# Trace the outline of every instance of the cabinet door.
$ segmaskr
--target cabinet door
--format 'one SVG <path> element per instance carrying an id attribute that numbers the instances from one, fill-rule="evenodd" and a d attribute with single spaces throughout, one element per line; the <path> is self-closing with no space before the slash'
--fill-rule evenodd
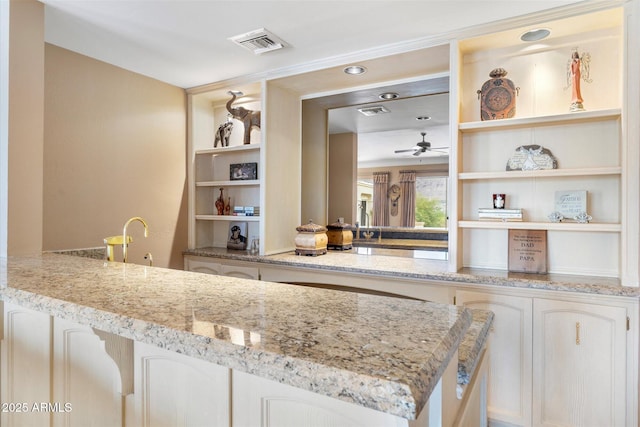
<path id="1" fill-rule="evenodd" d="M 495 315 L 493 326 L 490 333 L 489 362 L 488 410 L 489 418 L 493 421 L 503 422 L 526 427 L 531 425 L 532 322 L 532 300 L 527 298 L 462 291 L 457 291 L 456 296 L 457 304 L 474 309 L 481 309 L 493 311 Z"/>
<path id="2" fill-rule="evenodd" d="M 61 407 L 53 411 L 52 426 L 82 427 L 87 426 L 103 426 L 108 427 L 122 425 L 123 404 L 120 372 L 118 367 L 105 350 L 105 343 L 90 327 L 54 317 L 53 335 L 54 339 L 53 378 L 53 402 Z"/>
<path id="3" fill-rule="evenodd" d="M 4 322 L 1 359 L 1 393 L 2 411 L 1 424 L 7 426 L 44 426 L 49 425 L 50 412 L 38 412 L 39 407 L 34 410 L 33 405 L 42 402 L 51 402 L 50 387 L 51 341 L 51 316 L 42 313 L 26 309 L 16 305 L 4 303 Z"/>
<path id="4" fill-rule="evenodd" d="M 202 273 L 218 275 L 224 275 L 222 263 L 221 265 L 219 262 L 207 261 L 209 260 L 204 261 L 200 259 L 196 259 L 188 257 L 185 257 L 184 262 L 186 271 L 198 272 Z"/>
<path id="5" fill-rule="evenodd" d="M 534 425 L 539 426 L 573 426 L 580 427 L 603 426 L 613 427 L 625 425 L 626 349 L 626 312 L 624 308 L 536 299 L 534 305 Z"/>
<path id="6" fill-rule="evenodd" d="M 128 414 L 127 425 L 150 427 L 177 426 L 189 427 L 214 426 L 219 427 L 230 426 L 230 377 L 228 368 L 135 341 L 134 371 L 135 381 L 135 394 L 133 414 Z"/>
<path id="7" fill-rule="evenodd" d="M 271 426 L 286 427 L 367 427 L 371 426 L 386 427 L 393 427 L 408 426 L 408 421 L 398 417 L 331 398 L 238 371 L 233 371 L 233 409 L 233 427 L 267 427 Z"/>

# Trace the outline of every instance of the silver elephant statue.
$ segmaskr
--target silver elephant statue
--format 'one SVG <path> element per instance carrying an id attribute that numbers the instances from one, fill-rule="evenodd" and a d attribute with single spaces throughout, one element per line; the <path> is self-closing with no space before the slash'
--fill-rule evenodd
<path id="1" fill-rule="evenodd" d="M 220 143 L 223 148 L 229 146 L 229 140 L 233 126 L 233 122 L 227 121 L 219 126 L 216 132 L 215 136 L 214 145 L 214 149 Z"/>
<path id="2" fill-rule="evenodd" d="M 236 119 L 242 121 L 244 128 L 244 144 L 250 144 L 250 135 L 251 131 L 254 127 L 259 129 L 261 122 L 261 112 L 257 111 L 249 110 L 243 107 L 232 108 L 232 104 L 236 99 L 236 94 L 230 91 L 229 93 L 232 97 L 226 104 L 227 111 Z"/>

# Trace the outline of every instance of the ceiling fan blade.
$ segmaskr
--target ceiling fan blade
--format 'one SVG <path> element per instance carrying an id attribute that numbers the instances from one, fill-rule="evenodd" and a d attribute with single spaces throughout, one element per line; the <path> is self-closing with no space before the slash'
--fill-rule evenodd
<path id="1" fill-rule="evenodd" d="M 402 150 L 396 150 L 393 152 L 397 153 L 401 153 L 406 152 L 417 151 L 414 149 L 406 149 Z"/>
<path id="2" fill-rule="evenodd" d="M 419 156 L 425 151 L 421 150 L 416 150 L 413 154 L 413 156 Z"/>

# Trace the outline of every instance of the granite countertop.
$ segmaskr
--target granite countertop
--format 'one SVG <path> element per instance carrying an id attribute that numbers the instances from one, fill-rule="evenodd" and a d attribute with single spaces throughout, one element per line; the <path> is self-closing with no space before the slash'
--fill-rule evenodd
<path id="1" fill-rule="evenodd" d="M 221 248 L 203 248 L 185 250 L 183 255 L 190 255 L 255 262 L 274 265 L 367 274 L 400 278 L 460 283 L 477 284 L 526 289 L 534 289 L 638 298 L 640 297 L 640 288 L 621 286 L 618 279 L 612 278 L 550 274 L 511 273 L 506 271 L 497 270 L 463 269 L 457 272 L 447 272 L 448 265 L 446 261 L 413 257 L 403 257 L 380 255 L 364 255 L 346 251 L 330 251 L 324 255 L 312 257 L 295 255 L 294 251 L 284 253 L 264 256 L 252 255 L 244 251 L 231 251 Z"/>
<path id="2" fill-rule="evenodd" d="M 200 359 L 408 419 L 416 419 L 471 324 L 473 311 L 464 308 L 422 301 L 257 281 L 112 262 L 55 254 L 44 254 L 38 257 L 11 257 L 0 260 L 0 298 L 5 301 Z"/>

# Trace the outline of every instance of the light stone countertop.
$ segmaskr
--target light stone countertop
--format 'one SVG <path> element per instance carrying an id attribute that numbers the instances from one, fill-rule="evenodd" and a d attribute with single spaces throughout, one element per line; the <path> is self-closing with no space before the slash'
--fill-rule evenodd
<path id="1" fill-rule="evenodd" d="M 182 254 L 262 263 L 273 265 L 366 274 L 411 279 L 488 285 L 526 289 L 534 289 L 614 296 L 640 298 L 640 287 L 621 286 L 618 279 L 585 276 L 515 273 L 499 270 L 464 269 L 458 272 L 447 272 L 447 261 L 420 258 L 379 255 L 363 255 L 347 251 L 328 251 L 326 255 L 314 256 L 298 256 L 293 252 L 264 256 L 252 255 L 243 251 L 231 251 L 220 248 L 187 249 Z"/>
<path id="2" fill-rule="evenodd" d="M 328 396 L 409 419 L 416 419 L 471 324 L 473 312 L 464 308 L 421 301 L 257 281 L 89 259 L 57 254 L 44 254 L 38 257 L 11 257 L 0 260 L 0 298 L 5 301 L 190 356 Z M 236 342 L 237 331 L 243 332 L 244 342 Z"/>

